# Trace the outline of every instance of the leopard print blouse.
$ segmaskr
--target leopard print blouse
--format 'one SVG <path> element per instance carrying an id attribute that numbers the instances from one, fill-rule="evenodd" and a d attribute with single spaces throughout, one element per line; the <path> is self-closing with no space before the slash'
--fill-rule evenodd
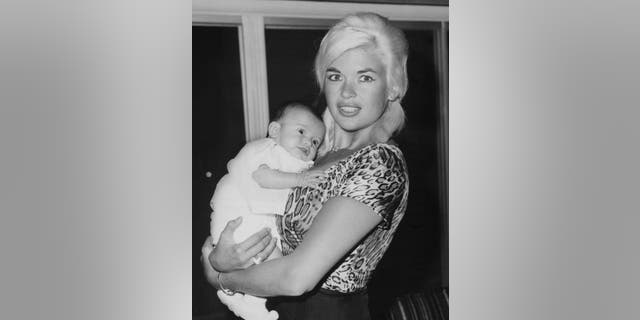
<path id="1" fill-rule="evenodd" d="M 402 153 L 397 146 L 380 143 L 367 146 L 359 150 L 325 170 L 329 178 L 317 187 L 297 187 L 290 192 L 283 216 L 278 216 L 276 224 L 282 239 L 283 254 L 290 254 L 301 243 L 303 238 L 323 204 L 329 199 L 337 196 L 348 197 L 368 205 L 374 212 L 382 217 L 380 224 L 359 243 L 343 260 L 339 262 L 325 279 L 322 288 L 343 293 L 349 293 L 366 289 L 367 283 L 380 260 L 390 244 L 396 229 L 406 210 L 409 187 L 407 167 Z"/>

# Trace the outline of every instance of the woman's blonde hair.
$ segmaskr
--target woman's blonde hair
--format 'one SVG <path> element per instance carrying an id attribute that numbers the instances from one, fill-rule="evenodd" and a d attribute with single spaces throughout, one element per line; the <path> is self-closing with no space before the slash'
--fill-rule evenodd
<path id="1" fill-rule="evenodd" d="M 408 52 L 408 44 L 403 32 L 399 29 L 391 25 L 388 19 L 374 13 L 363 12 L 348 15 L 333 26 L 324 37 L 317 52 L 314 66 L 315 76 L 322 92 L 324 88 L 324 81 L 326 69 L 331 63 L 345 52 L 357 48 L 363 48 L 372 49 L 380 55 L 387 72 L 387 85 L 389 92 L 390 103 L 382 117 L 375 137 L 381 141 L 386 141 L 404 127 L 405 115 L 400 103 L 408 88 L 407 62 Z M 324 154 L 333 148 L 334 138 L 335 121 L 327 108 L 322 116 L 327 128 L 325 140 L 319 154 Z"/>

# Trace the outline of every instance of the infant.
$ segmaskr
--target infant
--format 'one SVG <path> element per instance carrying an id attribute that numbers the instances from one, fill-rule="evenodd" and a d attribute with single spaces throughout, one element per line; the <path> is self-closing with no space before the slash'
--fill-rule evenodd
<path id="1" fill-rule="evenodd" d="M 308 106 L 298 103 L 290 103 L 281 108 L 268 126 L 268 137 L 247 143 L 227 165 L 228 173 L 219 180 L 212 198 L 211 233 L 214 246 L 218 242 L 221 232 L 229 221 L 242 217 L 242 222 L 234 233 L 234 242 L 239 243 L 264 227 L 268 227 L 276 240 L 277 247 L 268 259 L 272 259 L 281 256 L 280 238 L 275 225 L 276 215 L 282 215 L 290 189 L 299 186 L 314 186 L 318 184 L 323 175 L 322 171 L 308 170 L 313 164 L 318 148 L 323 141 L 325 130 L 323 122 Z M 266 299 L 237 293 L 230 296 L 218 290 L 218 296 L 236 315 L 248 320 L 274 320 L 278 318 L 277 312 L 267 310 L 265 306 Z M 257 265 L 262 261 L 254 260 Z"/>

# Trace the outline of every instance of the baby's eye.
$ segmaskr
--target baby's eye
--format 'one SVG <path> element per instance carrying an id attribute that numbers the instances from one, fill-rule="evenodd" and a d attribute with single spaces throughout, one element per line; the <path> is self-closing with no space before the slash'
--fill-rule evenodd
<path id="1" fill-rule="evenodd" d="M 327 75 L 327 79 L 330 81 L 340 81 L 342 78 L 340 74 L 334 73 L 332 73 Z"/>
<path id="2" fill-rule="evenodd" d="M 313 146 L 316 147 L 319 145 L 319 141 L 314 139 L 312 142 Z"/>
<path id="3" fill-rule="evenodd" d="M 366 75 L 361 75 L 360 77 L 360 81 L 365 82 L 371 82 L 375 80 L 374 78 L 370 76 L 365 74 Z"/>
<path id="4" fill-rule="evenodd" d="M 298 129 L 298 133 L 303 134 L 304 134 L 304 130 L 302 129 Z"/>

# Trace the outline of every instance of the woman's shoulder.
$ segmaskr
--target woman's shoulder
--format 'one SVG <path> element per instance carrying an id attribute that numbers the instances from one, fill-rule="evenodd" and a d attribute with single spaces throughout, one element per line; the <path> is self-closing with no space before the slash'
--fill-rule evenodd
<path id="1" fill-rule="evenodd" d="M 357 168 L 361 169 L 378 170 L 389 170 L 398 172 L 406 172 L 406 163 L 402 151 L 396 144 L 388 143 L 377 143 L 366 146 L 352 155 L 352 163 L 355 164 Z"/>
<path id="2" fill-rule="evenodd" d="M 377 143 L 366 146 L 353 155 L 355 158 L 359 158 L 361 160 L 365 159 L 372 160 L 369 158 L 378 159 L 384 161 L 390 158 L 395 158 L 403 162 L 404 162 L 404 158 L 403 154 L 401 150 L 396 143 Z"/>

